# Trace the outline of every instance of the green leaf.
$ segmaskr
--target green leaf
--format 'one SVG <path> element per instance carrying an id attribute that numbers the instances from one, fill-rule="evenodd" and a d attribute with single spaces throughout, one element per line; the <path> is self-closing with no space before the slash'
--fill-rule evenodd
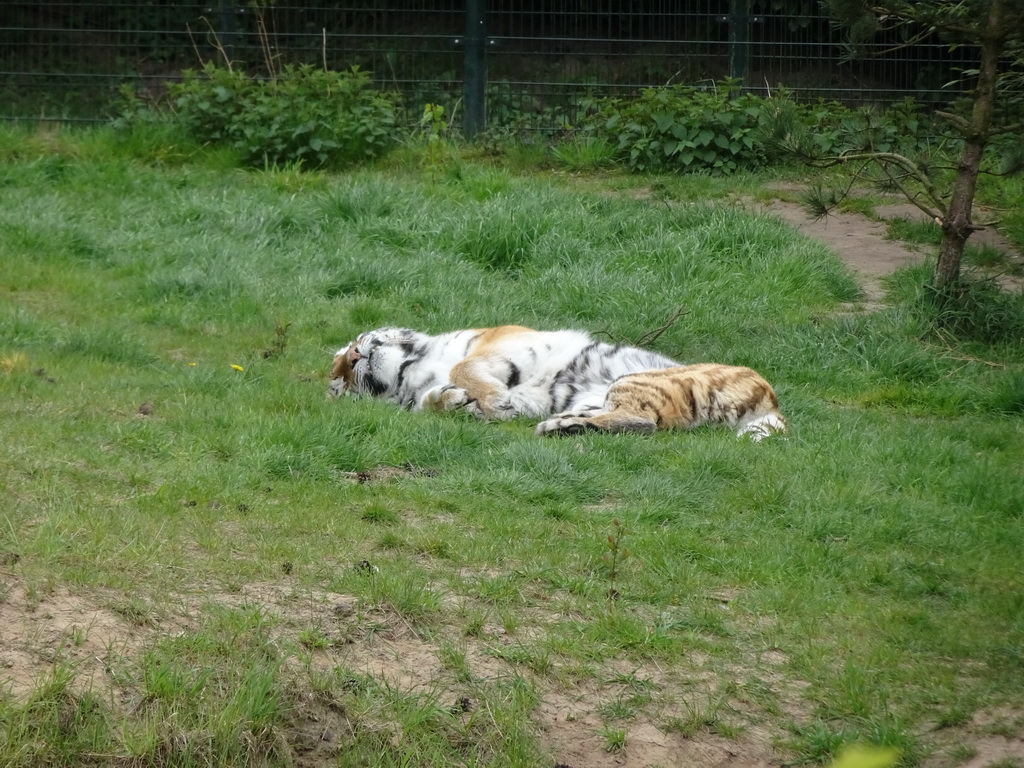
<path id="1" fill-rule="evenodd" d="M 681 122 L 676 122 L 672 129 L 672 135 L 676 138 L 682 140 L 689 138 L 693 132 L 686 125 Z"/>
<path id="2" fill-rule="evenodd" d="M 667 113 L 654 113 L 652 117 L 659 131 L 663 133 L 668 132 L 676 121 L 675 115 Z"/>

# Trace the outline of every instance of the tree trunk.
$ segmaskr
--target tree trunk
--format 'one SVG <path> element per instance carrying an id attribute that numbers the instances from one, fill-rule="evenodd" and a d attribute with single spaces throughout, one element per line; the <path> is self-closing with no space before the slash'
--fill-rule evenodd
<path id="1" fill-rule="evenodd" d="M 961 262 L 967 238 L 977 228 L 971 221 L 972 208 L 980 167 L 989 136 L 989 131 L 994 110 L 999 61 L 1004 42 L 1004 0 L 992 0 L 984 29 L 981 35 L 981 57 L 971 116 L 965 134 L 964 150 L 958 167 L 948 211 L 942 223 L 943 234 L 938 257 L 933 275 L 933 286 L 941 296 L 959 281 Z"/>
<path id="2" fill-rule="evenodd" d="M 971 221 L 971 214 L 977 179 L 985 146 L 985 141 L 976 142 L 968 138 L 958 167 L 952 195 L 946 216 L 942 222 L 942 237 L 938 257 L 933 275 L 933 286 L 941 295 L 959 281 L 961 262 L 967 239 L 976 228 Z"/>

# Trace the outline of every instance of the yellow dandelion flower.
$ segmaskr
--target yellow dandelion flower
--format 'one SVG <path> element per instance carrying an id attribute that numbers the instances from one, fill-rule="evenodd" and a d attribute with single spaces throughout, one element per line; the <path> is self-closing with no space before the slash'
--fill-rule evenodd
<path id="1" fill-rule="evenodd" d="M 235 364 L 231 364 L 231 368 L 237 371 L 244 371 L 244 369 L 242 366 Z"/>
<path id="2" fill-rule="evenodd" d="M 899 752 L 890 748 L 883 748 L 854 745 L 843 750 L 829 768 L 891 768 L 899 759 Z"/>

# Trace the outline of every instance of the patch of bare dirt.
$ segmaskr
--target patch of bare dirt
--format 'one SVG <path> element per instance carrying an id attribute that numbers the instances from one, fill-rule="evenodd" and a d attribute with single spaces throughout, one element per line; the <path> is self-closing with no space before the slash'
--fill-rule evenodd
<path id="1" fill-rule="evenodd" d="M 501 651 L 528 640 L 535 628 L 523 627 L 512 634 L 490 623 L 475 636 L 459 638 L 469 676 L 462 678 L 445 665 L 439 633 L 419 633 L 401 617 L 347 595 L 272 582 L 247 584 L 239 592 L 221 593 L 202 590 L 190 595 L 169 596 L 180 612 L 140 621 L 125 608 L 124 596 L 104 593 L 74 594 L 59 589 L 43 595 L 30 593 L 7 577 L 7 591 L 0 605 L 0 685 L 21 698 L 47 677 L 58 661 L 73 664 L 79 676 L 78 685 L 109 694 L 107 701 L 130 701 L 132 692 L 119 690 L 116 672 L 131 668 L 132 660 L 161 637 L 186 631 L 198 623 L 201 605 L 251 606 L 276 619 L 274 631 L 293 645 L 311 627 L 326 642 L 308 650 L 309 669 L 335 674 L 338 669 L 380 682 L 404 694 L 428 696 L 458 716 L 470 717 L 487 705 L 479 698 L 484 687 L 526 676 L 540 697 L 533 714 L 533 724 L 552 766 L 567 768 L 648 768 L 678 766 L 709 768 L 774 768 L 786 764 L 787 756 L 776 747 L 782 734 L 774 724 L 783 721 L 809 722 L 812 717 L 804 698 L 805 685 L 787 672 L 787 655 L 779 648 L 765 648 L 741 664 L 724 665 L 695 651 L 682 667 L 665 668 L 655 660 L 633 665 L 617 659 L 597 664 L 576 683 L 571 670 L 557 669 L 539 675 L 502 657 Z M 978 768 L 1024 760 L 1024 711 L 1005 709 L 980 713 L 969 722 L 924 736 L 937 747 L 922 764 L 928 768 Z M 312 690 L 299 691 L 286 738 L 296 767 L 321 768 L 337 764 L 338 755 L 353 734 L 353 723 L 340 705 Z M 610 716 L 609 711 L 640 691 L 645 701 L 627 716 Z M 554 628 L 563 617 L 550 614 L 540 618 Z M 769 690 L 772 703 L 770 717 L 760 702 Z M 302 680 L 304 666 L 294 660 L 295 680 Z M 625 742 L 617 745 L 613 733 L 620 728 Z"/>
<path id="2" fill-rule="evenodd" d="M 345 472 L 339 473 L 342 478 L 352 483 L 359 484 L 376 484 L 385 483 L 389 481 L 408 477 L 429 476 L 436 474 L 433 470 L 423 469 L 408 464 L 400 467 L 381 465 L 369 470 L 354 472 Z"/>
<path id="3" fill-rule="evenodd" d="M 961 755 L 956 768 L 988 768 L 997 766 L 1006 767 L 1024 765 L 1024 713 L 1019 709 L 1000 707 L 975 714 L 968 722 L 961 726 L 936 733 L 937 753 L 952 753 Z M 932 760 L 933 765 L 943 768 L 954 765 L 953 760 Z"/>
<path id="4" fill-rule="evenodd" d="M 96 595 L 87 598 L 61 589 L 43 596 L 34 595 L 19 584 L 7 584 L 5 597 L 0 603 L 0 687 L 19 697 L 28 694 L 51 674 L 58 664 L 75 669 L 77 685 L 103 690 L 112 687 L 111 672 L 114 667 L 137 653 L 153 630 L 131 619 L 131 604 L 118 595 Z"/>

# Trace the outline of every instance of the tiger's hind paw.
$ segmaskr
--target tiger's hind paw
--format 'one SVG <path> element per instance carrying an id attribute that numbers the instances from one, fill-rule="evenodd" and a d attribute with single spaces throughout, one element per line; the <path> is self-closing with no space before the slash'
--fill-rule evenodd
<path id="1" fill-rule="evenodd" d="M 737 431 L 737 437 L 748 437 L 754 442 L 759 442 L 768 437 L 785 432 L 786 428 L 785 420 L 779 414 L 766 414 L 740 427 Z"/>

